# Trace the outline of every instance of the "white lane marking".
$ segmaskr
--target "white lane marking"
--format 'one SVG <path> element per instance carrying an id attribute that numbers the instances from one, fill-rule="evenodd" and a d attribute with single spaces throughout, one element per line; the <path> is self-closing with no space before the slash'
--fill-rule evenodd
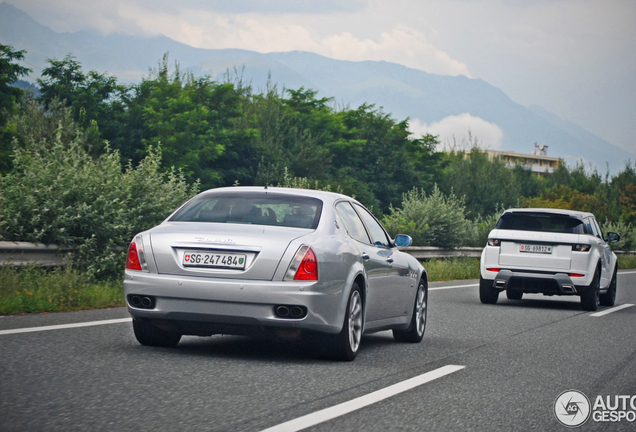
<path id="1" fill-rule="evenodd" d="M 476 287 L 479 285 L 477 284 L 470 284 L 466 285 L 459 285 L 451 286 L 437 287 L 429 288 L 429 291 L 438 290 L 453 289 L 457 288 Z"/>
<path id="2" fill-rule="evenodd" d="M 619 271 L 618 273 L 619 275 L 626 274 L 635 274 L 636 272 L 636 271 Z"/>
<path id="3" fill-rule="evenodd" d="M 4 330 L 0 330 L 0 335 L 23 333 L 43 331 L 72 328 L 92 326 L 111 324 L 130 322 L 132 321 L 132 318 L 125 318 L 121 319 L 116 319 L 86 322 L 57 325 L 23 328 Z"/>
<path id="4" fill-rule="evenodd" d="M 590 316 L 595 317 L 600 317 L 620 310 L 634 306 L 634 304 L 624 304 L 619 306 L 608 309 L 601 312 L 593 313 L 595 314 L 590 314 Z"/>
<path id="5" fill-rule="evenodd" d="M 260 432 L 296 432 L 316 425 L 360 409 L 416 387 L 463 369 L 466 366 L 448 365 L 432 371 L 398 383 L 349 401 L 288 421 L 264 430 Z"/>

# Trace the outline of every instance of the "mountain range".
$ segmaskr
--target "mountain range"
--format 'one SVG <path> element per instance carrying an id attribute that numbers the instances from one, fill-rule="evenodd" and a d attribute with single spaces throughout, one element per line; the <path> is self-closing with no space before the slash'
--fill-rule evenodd
<path id="1" fill-rule="evenodd" d="M 587 131 L 582 127 L 559 117 L 539 106 L 525 107 L 513 101 L 501 90 L 480 79 L 438 75 L 383 61 L 352 61 L 336 60 L 308 52 L 261 53 L 237 49 L 205 49 L 195 48 L 162 36 L 147 37 L 119 34 L 104 35 L 94 31 L 58 33 L 34 20 L 26 13 L 8 3 L 0 3 L 0 43 L 28 52 L 23 64 L 33 70 L 30 80 L 34 80 L 47 65 L 46 58 L 62 58 L 70 53 L 81 63 L 85 71 L 94 70 L 115 75 L 121 82 L 137 81 L 168 52 L 171 60 L 177 60 L 181 68 L 190 70 L 196 75 L 208 74 L 219 80 L 234 69 L 256 89 L 265 89 L 269 80 L 279 88 L 310 88 L 318 91 L 318 97 L 333 97 L 338 105 L 354 108 L 364 103 L 374 104 L 400 121 L 409 118 L 429 125 L 449 117 L 469 114 L 496 125 L 503 131 L 501 146 L 496 149 L 529 154 L 535 142 L 549 145 L 549 156 L 561 157 L 570 165 L 581 159 L 604 173 L 607 166 L 613 174 L 623 169 L 627 160 L 636 161 L 636 154 L 628 152 Z M 458 129 L 457 134 L 462 137 L 467 131 Z"/>

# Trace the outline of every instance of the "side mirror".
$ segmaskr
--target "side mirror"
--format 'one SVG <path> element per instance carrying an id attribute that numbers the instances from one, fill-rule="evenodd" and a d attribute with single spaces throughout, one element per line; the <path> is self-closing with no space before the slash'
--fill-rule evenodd
<path id="1" fill-rule="evenodd" d="M 399 247 L 407 247 L 411 245 L 412 243 L 412 239 L 411 237 L 407 235 L 400 234 L 398 235 L 397 235 L 394 241 L 395 245 Z"/>
<path id="2" fill-rule="evenodd" d="M 612 243 L 619 242 L 621 238 L 620 234 L 613 232 L 608 232 L 608 236 L 607 241 L 608 243 Z"/>

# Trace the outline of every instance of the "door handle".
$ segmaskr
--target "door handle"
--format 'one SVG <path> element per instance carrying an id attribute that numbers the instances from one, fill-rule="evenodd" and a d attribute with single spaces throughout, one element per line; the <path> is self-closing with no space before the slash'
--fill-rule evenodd
<path id="1" fill-rule="evenodd" d="M 368 261 L 370 258 L 370 256 L 366 253 L 363 252 L 361 256 L 363 260 Z"/>
<path id="2" fill-rule="evenodd" d="M 389 257 L 386 259 L 386 262 L 390 263 L 390 264 L 394 262 L 393 258 Z"/>

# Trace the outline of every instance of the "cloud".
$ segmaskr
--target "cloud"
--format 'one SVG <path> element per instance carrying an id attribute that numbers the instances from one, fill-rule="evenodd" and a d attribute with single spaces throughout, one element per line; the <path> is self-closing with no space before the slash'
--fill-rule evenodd
<path id="1" fill-rule="evenodd" d="M 246 13 L 275 14 L 281 14 L 298 13 L 307 14 L 316 13 L 320 14 L 342 12 L 355 12 L 364 8 L 367 4 L 369 0 L 278 0 L 274 1 L 268 0 L 218 0 L 214 1 L 204 0 L 183 0 L 179 2 L 183 7 L 188 7 L 223 13 L 239 14 Z M 165 4 L 173 3 L 173 0 L 164 0 L 160 3 Z M 156 0 L 152 0 L 152 3 L 156 3 Z"/>
<path id="2" fill-rule="evenodd" d="M 440 146 L 439 150 L 457 145 L 461 147 L 471 145 L 471 136 L 473 141 L 478 143 L 480 148 L 494 150 L 498 149 L 502 146 L 504 133 L 496 124 L 488 122 L 478 117 L 474 117 L 467 113 L 454 116 L 450 116 L 429 125 L 418 119 L 411 120 L 409 124 L 409 129 L 414 136 L 418 137 L 422 135 L 429 134 L 439 136 Z"/>
<path id="3" fill-rule="evenodd" d="M 325 38 L 321 44 L 325 50 L 325 54 L 336 59 L 357 61 L 366 60 L 382 60 L 402 64 L 408 67 L 419 69 L 431 73 L 446 75 L 460 75 L 471 76 L 465 64 L 453 59 L 445 52 L 438 49 L 428 42 L 424 34 L 403 24 L 400 24 L 389 32 L 381 33 L 379 43 L 369 39 L 358 39 L 350 33 L 346 32 Z"/>

